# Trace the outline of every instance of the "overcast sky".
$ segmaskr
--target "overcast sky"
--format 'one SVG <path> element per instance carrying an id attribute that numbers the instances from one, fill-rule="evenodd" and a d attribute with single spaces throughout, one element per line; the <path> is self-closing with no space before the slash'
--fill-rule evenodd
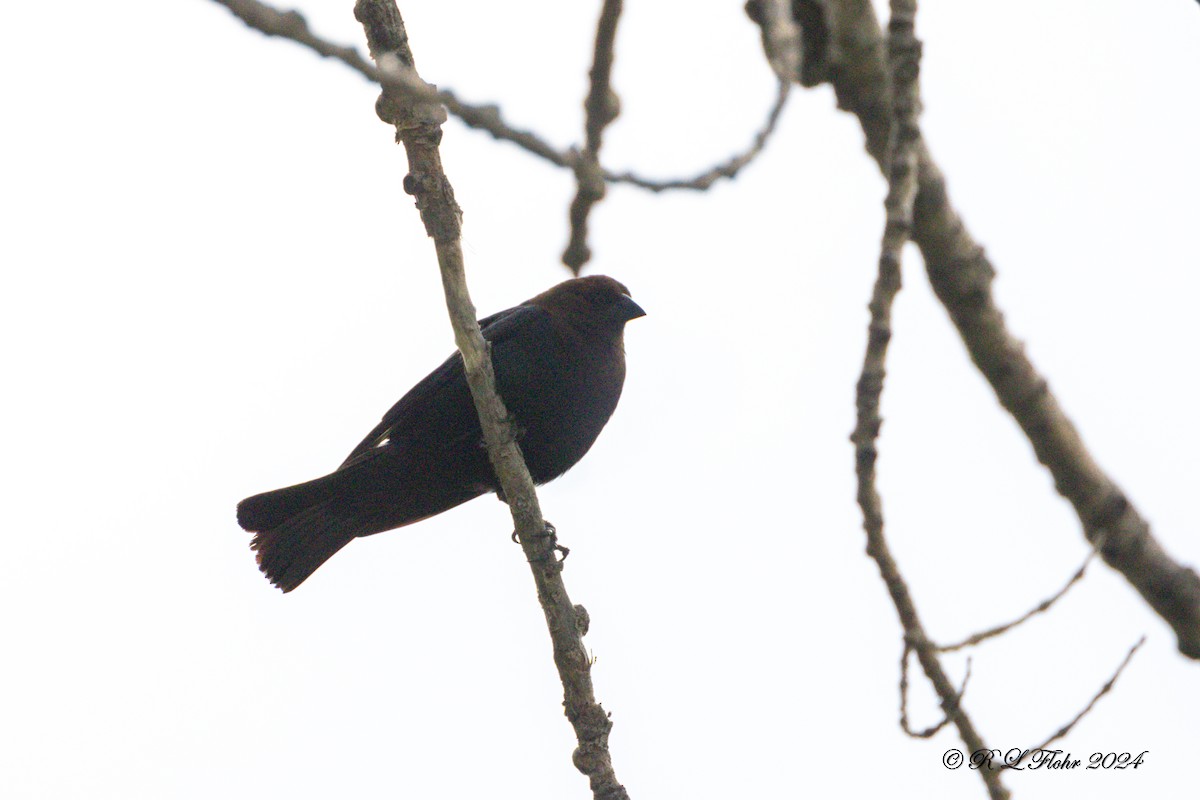
<path id="1" fill-rule="evenodd" d="M 397 398 L 453 350 L 433 249 L 402 186 L 405 158 L 373 111 L 377 90 L 348 68 L 251 31 L 210 1 L 8 4 L 1 14 L 4 124 L 0 131 L 0 301 L 4 574 L 0 584 L 0 793 L 12 798 L 585 798 L 541 612 L 505 507 L 486 497 L 410 528 L 351 543 L 292 595 L 280 595 L 259 573 L 233 513 L 238 499 L 331 471 Z M 634 798 L 985 797 L 977 775 L 941 766 L 955 733 L 911 741 L 897 729 L 900 626 L 863 544 L 849 439 L 882 219 L 883 181 L 828 87 L 794 92 L 768 151 L 739 177 L 704 194 L 652 194 L 616 186 L 592 215 L 592 271 L 620 278 L 649 314 L 627 327 L 628 378 L 619 410 L 583 463 L 539 494 L 570 553 L 564 580 L 590 614 L 596 694 L 612 715 L 615 771 Z M 1200 208 L 1200 7 L 1190 0 L 1020 0 L 1010 3 L 928 2 L 921 6 L 923 129 L 959 210 L 998 268 L 997 301 L 1090 447 L 1179 561 L 1200 563 L 1194 495 L 1200 479 L 1196 359 Z M 946 642 L 1019 615 L 1059 588 L 1088 554 L 1078 521 L 970 361 L 910 249 L 896 311 L 878 469 L 890 539 L 931 635 Z M 1117 573 L 1099 564 L 1053 612 L 974 652 L 966 704 L 985 740 L 999 749 L 1034 746 L 1085 706 L 1141 635 L 1148 639 L 1111 694 L 1059 746 L 1075 755 L 1149 751 L 1139 770 L 1010 774 L 1015 798 L 1170 796 L 1195 783 L 1200 666 L 1177 655 L 1171 632 Z M 747 145 L 770 107 L 775 84 L 741 3 L 626 2 L 613 74 L 624 112 L 605 137 L 604 163 L 662 178 L 694 174 Z M 578 142 L 597 3 L 517 3 L 401 3 L 421 75 L 565 147 Z M 450 120 L 441 147 L 463 211 L 468 278 L 481 315 L 510 306 L 561 280 L 571 175 Z M 314 29 L 332 39 L 366 48 L 349 1 L 300 3 Z M 918 727 L 938 720 L 936 702 L 915 669 L 909 714 Z M 964 655 L 945 662 L 961 680 Z"/>

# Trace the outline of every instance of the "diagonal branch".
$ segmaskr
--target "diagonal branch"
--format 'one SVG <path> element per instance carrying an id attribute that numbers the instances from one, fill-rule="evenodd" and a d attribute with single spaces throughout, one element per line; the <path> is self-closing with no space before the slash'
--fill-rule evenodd
<path id="1" fill-rule="evenodd" d="M 467 288 L 461 242 L 461 213 L 441 163 L 439 148 L 445 113 L 439 103 L 422 101 L 412 84 L 420 84 L 404 25 L 394 0 L 356 0 L 355 16 L 364 26 L 371 54 L 379 66 L 384 88 L 376 106 L 380 118 L 396 127 L 397 140 L 405 147 L 409 168 L 403 186 L 413 196 L 429 236 L 434 240 L 451 322 L 484 434 L 488 453 L 505 495 L 535 581 L 552 640 L 554 660 L 564 687 L 566 715 L 574 728 L 579 743 L 572 760 L 589 779 L 596 800 L 626 800 L 627 794 L 615 777 L 608 748 L 608 735 L 612 724 L 603 708 L 596 702 L 590 676 L 590 661 L 582 640 L 588 617 L 582 607 L 572 605 L 561 577 L 562 565 L 554 557 L 554 538 L 548 535 L 532 480 L 519 449 L 503 402 L 497 393 L 489 347 L 483 338 Z"/>
<path id="2" fill-rule="evenodd" d="M 315 35 L 309 28 L 305 17 L 296 10 L 283 11 L 256 0 L 213 0 L 225 7 L 248 26 L 268 36 L 276 36 L 294 41 L 311 49 L 324 57 L 337 59 L 373 81 L 379 82 L 379 76 L 374 66 L 353 47 L 334 44 Z"/>
<path id="3" fill-rule="evenodd" d="M 1007 763 L 1003 766 L 1012 769 L 1020 769 L 1019 764 L 1030 754 L 1045 750 L 1054 742 L 1066 736 L 1095 706 L 1099 700 L 1112 690 L 1115 684 L 1138 650 L 1146 642 L 1143 635 L 1131 648 L 1108 681 L 1102 686 L 1082 710 L 1075 715 L 1071 720 L 1062 726 L 1036 747 L 1023 751 L 1020 757 L 1011 763 Z"/>
<path id="4" fill-rule="evenodd" d="M 1072 504 L 1082 524 L 1086 539 L 1098 548 L 1106 563 L 1121 573 L 1174 631 L 1181 654 L 1200 660 L 1200 575 L 1173 559 L 1152 535 L 1149 524 L 1113 480 L 1101 469 L 1041 375 L 1025 353 L 1024 346 L 1010 334 L 990 290 L 995 269 L 948 202 L 944 179 L 927 151 L 921 151 L 921 192 L 918 197 L 918 224 L 914 236 L 926 257 L 926 269 L 937 296 L 948 310 L 974 362 L 992 386 L 1004 408 L 1014 417 L 1032 444 L 1039 461 L 1051 471 L 1057 491 Z"/>
<path id="5" fill-rule="evenodd" d="M 1089 565 L 1098 551 L 1093 549 L 1086 558 L 1083 563 L 1063 587 L 1059 591 L 1043 600 L 1031 609 L 1016 619 L 974 634 L 958 642 L 948 645 L 939 645 L 938 650 L 944 653 L 953 652 L 980 644 L 987 640 L 1001 635 L 1017 627 L 1037 615 L 1047 611 L 1064 596 L 1076 584 L 1083 578 Z"/>
<path id="6" fill-rule="evenodd" d="M 1172 558 L 1152 535 L 1149 525 L 1109 475 L 1101 469 L 1018 340 L 1009 332 L 990 288 L 996 270 L 950 203 L 944 178 L 923 141 L 917 141 L 918 184 L 912 239 L 922 252 L 931 285 L 956 326 L 976 366 L 992 386 L 1002 406 L 1013 416 L 1031 443 L 1039 461 L 1051 472 L 1058 492 L 1072 504 L 1082 524 L 1085 537 L 1098 549 L 1107 564 L 1121 573 L 1175 632 L 1179 651 L 1190 658 L 1200 659 L 1200 575 Z M 890 118 L 884 38 L 870 0 L 791 0 L 796 20 L 808 21 L 802 64 L 794 80 L 817 75 L 833 84 L 839 107 L 857 116 L 866 136 L 866 149 L 882 167 L 886 167 Z M 817 35 L 819 46 L 811 46 L 810 39 Z"/>
<path id="7" fill-rule="evenodd" d="M 213 0 L 228 9 L 249 27 L 269 36 L 285 38 L 307 47 L 323 56 L 340 61 L 372 82 L 382 83 L 382 77 L 378 69 L 352 47 L 334 44 L 314 34 L 301 14 L 296 11 L 281 11 L 257 0 Z M 532 132 L 513 127 L 504 121 L 496 105 L 473 105 L 462 101 L 452 92 L 424 84 L 446 107 L 449 112 L 470 127 L 486 131 L 498 140 L 510 142 L 560 167 L 571 167 L 576 159 L 575 154 L 560 151 Z"/>

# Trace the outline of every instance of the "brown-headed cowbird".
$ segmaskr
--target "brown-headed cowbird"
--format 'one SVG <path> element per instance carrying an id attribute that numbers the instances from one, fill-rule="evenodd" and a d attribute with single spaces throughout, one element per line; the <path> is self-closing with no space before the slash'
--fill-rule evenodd
<path id="1" fill-rule="evenodd" d="M 255 533 L 252 543 L 261 571 L 284 592 L 292 591 L 351 539 L 408 525 L 500 488 L 484 447 L 481 428 L 465 377 L 461 354 L 455 353 L 397 402 L 335 472 L 315 480 L 247 498 L 237 505 L 237 519 L 242 528 Z M 625 376 L 623 337 L 625 323 L 646 313 L 630 298 L 626 286 L 607 276 L 589 276 L 564 282 L 519 305 L 479 321 L 491 349 L 498 390 L 517 427 L 518 441 L 535 484 L 547 483 L 573 467 L 593 444 L 618 403 Z"/>

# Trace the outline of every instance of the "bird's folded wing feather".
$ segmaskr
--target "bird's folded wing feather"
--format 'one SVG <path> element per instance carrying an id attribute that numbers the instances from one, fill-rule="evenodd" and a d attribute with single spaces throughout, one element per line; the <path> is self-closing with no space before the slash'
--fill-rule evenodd
<path id="1" fill-rule="evenodd" d="M 339 471 L 368 460 L 381 452 L 385 442 L 402 433 L 420 438 L 426 437 L 453 448 L 463 437 L 480 435 L 479 425 L 470 396 L 460 353 L 456 352 L 417 384 L 386 413 L 381 421 L 354 449 L 340 467 Z M 535 306 L 518 306 L 489 316 L 479 321 L 485 339 L 492 344 L 494 361 L 504 358 L 506 349 L 523 350 L 550 330 L 551 322 L 548 312 Z M 462 413 L 463 397 L 469 406 L 467 413 Z"/>

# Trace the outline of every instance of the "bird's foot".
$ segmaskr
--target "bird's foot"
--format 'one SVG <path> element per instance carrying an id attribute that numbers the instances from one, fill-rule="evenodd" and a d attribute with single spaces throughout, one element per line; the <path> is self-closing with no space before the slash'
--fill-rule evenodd
<path id="1" fill-rule="evenodd" d="M 544 527 L 543 531 L 532 535 L 537 538 L 552 538 L 556 537 L 556 529 L 554 525 L 547 520 L 543 520 Z M 514 530 L 511 536 L 512 541 L 519 544 L 518 532 Z"/>
<path id="2" fill-rule="evenodd" d="M 560 558 L 556 558 L 551 552 L 546 558 L 530 559 L 530 563 L 544 563 L 551 560 L 561 564 L 566 558 L 570 551 L 568 547 L 558 544 L 556 537 L 557 532 L 555 526 L 548 521 L 544 521 L 544 530 L 540 532 L 532 535 L 537 538 L 550 538 L 553 550 L 562 554 Z M 515 530 L 512 535 L 512 541 L 519 544 L 518 534 Z"/>

